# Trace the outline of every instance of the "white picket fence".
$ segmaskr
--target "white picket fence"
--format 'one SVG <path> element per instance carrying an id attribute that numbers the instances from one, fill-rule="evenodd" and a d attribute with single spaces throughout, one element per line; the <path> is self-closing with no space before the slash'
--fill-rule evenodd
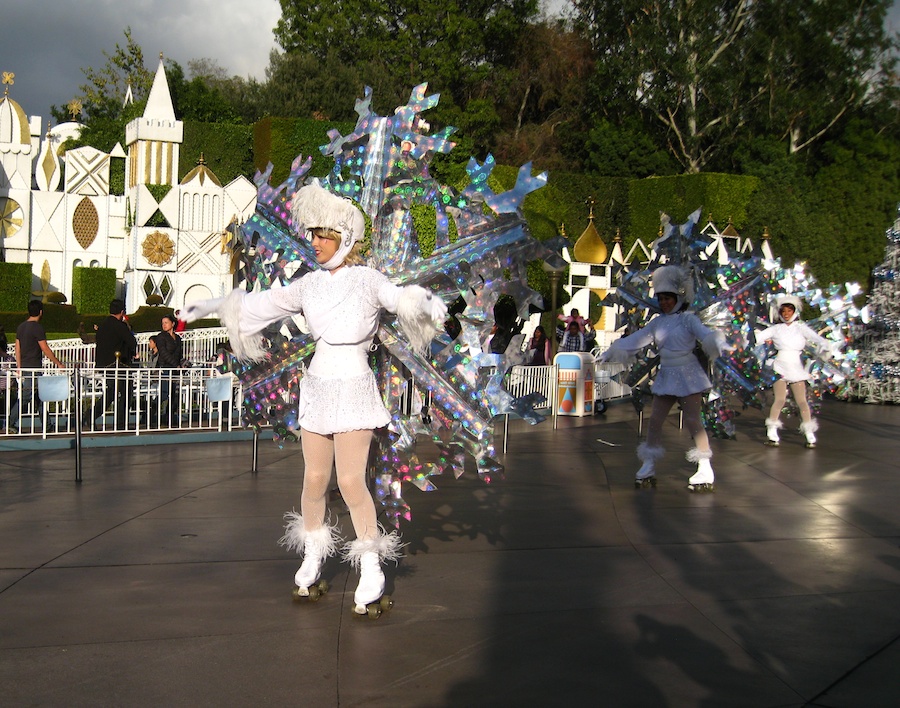
<path id="1" fill-rule="evenodd" d="M 0 373 L 0 438 L 27 436 L 49 437 L 71 435 L 80 419 L 82 432 L 93 434 L 126 433 L 138 436 L 152 432 L 179 431 L 228 431 L 240 429 L 243 396 L 239 381 L 230 374 L 223 375 L 210 366 L 176 369 L 135 368 L 97 369 L 90 367 L 16 371 L 14 366 L 4 363 Z"/>

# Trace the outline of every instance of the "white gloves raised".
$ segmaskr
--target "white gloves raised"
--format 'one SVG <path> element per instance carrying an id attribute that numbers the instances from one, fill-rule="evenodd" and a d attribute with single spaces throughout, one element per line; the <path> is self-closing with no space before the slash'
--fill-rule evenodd
<path id="1" fill-rule="evenodd" d="M 183 322 L 190 323 L 196 321 L 216 312 L 223 302 L 225 298 L 215 298 L 206 300 L 196 301 L 187 305 L 181 309 L 180 318 Z"/>

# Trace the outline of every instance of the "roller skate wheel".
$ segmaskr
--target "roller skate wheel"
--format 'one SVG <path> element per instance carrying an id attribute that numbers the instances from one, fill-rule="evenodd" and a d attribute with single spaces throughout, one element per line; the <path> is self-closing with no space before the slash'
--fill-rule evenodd
<path id="1" fill-rule="evenodd" d="M 775 441 L 767 440 L 765 443 L 766 446 L 773 447 L 777 447 L 781 446 L 779 441 Z"/>
<path id="2" fill-rule="evenodd" d="M 318 586 L 314 585 L 308 589 L 309 594 L 308 595 L 308 601 L 315 602 L 319 600 L 322 594 Z"/>
<path id="3" fill-rule="evenodd" d="M 321 579 L 318 584 L 318 587 L 320 594 L 324 595 L 330 588 L 329 584 L 328 584 L 327 580 Z"/>
<path id="4" fill-rule="evenodd" d="M 366 609 L 367 614 L 370 619 L 375 619 L 379 618 L 382 612 L 381 606 L 376 603 L 372 603 L 367 606 Z"/>
<path id="5" fill-rule="evenodd" d="M 382 610 L 386 611 L 390 610 L 393 606 L 393 602 L 390 596 L 385 595 L 379 600 L 379 604 Z"/>
<path id="6" fill-rule="evenodd" d="M 814 449 L 816 448 L 816 444 L 807 442 L 804 446 L 808 449 Z"/>
<path id="7" fill-rule="evenodd" d="M 704 483 L 702 484 L 688 484 L 688 489 L 693 492 L 700 493 L 714 492 L 714 484 L 708 483 Z"/>

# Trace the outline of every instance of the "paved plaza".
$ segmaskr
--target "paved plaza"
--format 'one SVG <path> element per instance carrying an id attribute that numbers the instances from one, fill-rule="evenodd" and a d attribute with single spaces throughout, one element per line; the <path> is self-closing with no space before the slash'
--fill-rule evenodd
<path id="1" fill-rule="evenodd" d="M 818 449 L 808 451 L 788 420 L 780 449 L 764 447 L 763 413 L 748 409 L 738 419 L 738 440 L 713 442 L 717 487 L 712 495 L 687 492 L 689 438 L 673 412 L 664 431 L 666 452 L 656 490 L 633 489 L 639 421 L 630 404 L 612 405 L 604 416 L 560 419 L 558 428 L 511 423 L 505 480 L 486 485 L 470 470 L 461 479 L 438 478 L 435 493 L 405 490 L 414 518 L 403 529 L 407 557 L 386 572 L 396 607 L 377 621 L 350 613 L 356 576 L 334 558 L 325 568 L 332 590 L 318 603 L 292 603 L 290 592 L 297 559 L 277 546 L 284 512 L 298 505 L 303 462 L 300 447 L 260 443 L 258 474 L 252 474 L 250 441 L 85 449 L 83 455 L 84 482 L 75 485 L 73 450 L 4 450 L 0 456 L 0 677 L 4 706 L 847 706 L 900 705 L 900 482 L 900 409 L 827 401 L 822 412 Z M 350 521 L 338 498 L 329 505 L 346 530 Z"/>

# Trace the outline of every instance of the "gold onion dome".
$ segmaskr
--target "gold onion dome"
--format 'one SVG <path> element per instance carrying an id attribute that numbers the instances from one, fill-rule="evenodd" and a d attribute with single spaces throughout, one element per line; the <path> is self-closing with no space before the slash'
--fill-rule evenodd
<path id="1" fill-rule="evenodd" d="M 594 225 L 593 208 L 593 204 L 591 204 L 588 225 L 576 242 L 574 248 L 574 257 L 577 262 L 601 264 L 606 262 L 608 257 L 608 250 L 607 246 L 600 236 Z"/>
<path id="2" fill-rule="evenodd" d="M 21 106 L 7 95 L 1 95 L 0 100 L 0 143 L 6 143 L 20 145 L 30 145 L 30 130 L 28 120 Z"/>
<path id="3" fill-rule="evenodd" d="M 182 180 L 180 184 L 185 185 L 195 178 L 199 178 L 200 183 L 202 186 L 207 178 L 217 186 L 221 187 L 222 185 L 220 181 L 217 177 L 207 166 L 202 152 L 196 167 L 189 172 Z"/>

